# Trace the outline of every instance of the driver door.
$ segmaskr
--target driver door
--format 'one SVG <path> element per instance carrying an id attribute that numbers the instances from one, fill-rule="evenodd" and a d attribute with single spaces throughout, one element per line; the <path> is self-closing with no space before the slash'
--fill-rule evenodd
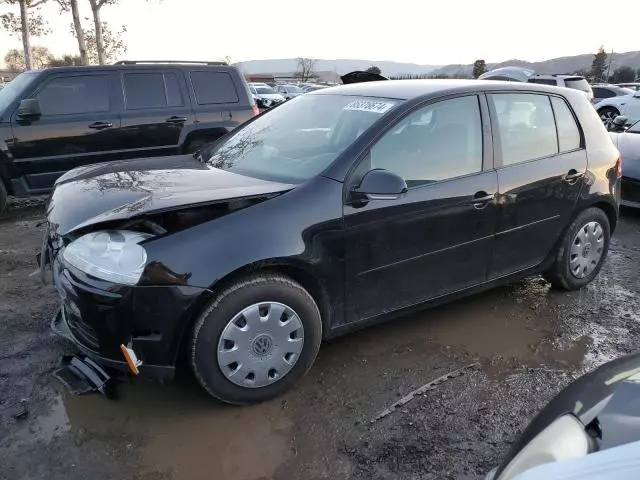
<path id="1" fill-rule="evenodd" d="M 469 95 L 439 102 L 415 110 L 386 132 L 366 155 L 364 172 L 374 168 L 385 168 L 403 177 L 409 188 L 406 195 L 396 200 L 372 200 L 364 204 L 350 203 L 348 194 L 344 208 L 347 296 L 349 300 L 348 321 L 358 321 L 422 302 L 481 283 L 486 281 L 497 218 L 496 194 L 498 190 L 497 175 L 493 169 L 490 129 L 483 122 L 487 112 L 484 97 Z"/>

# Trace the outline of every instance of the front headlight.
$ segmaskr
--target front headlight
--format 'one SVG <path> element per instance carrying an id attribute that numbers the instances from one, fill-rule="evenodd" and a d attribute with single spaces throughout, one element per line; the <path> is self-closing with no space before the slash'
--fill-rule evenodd
<path id="1" fill-rule="evenodd" d="M 574 415 L 567 414 L 557 419 L 535 437 L 515 456 L 498 476 L 496 480 L 509 480 L 529 469 L 547 463 L 585 456 L 589 453 L 591 442 L 582 423 Z"/>
<path id="2" fill-rule="evenodd" d="M 63 258 L 66 263 L 94 277 L 126 285 L 133 285 L 137 284 L 141 276 L 147 260 L 147 254 L 143 247 L 138 244 L 153 235 L 130 231 L 109 230 L 90 233 L 75 240 L 64 249 Z"/>

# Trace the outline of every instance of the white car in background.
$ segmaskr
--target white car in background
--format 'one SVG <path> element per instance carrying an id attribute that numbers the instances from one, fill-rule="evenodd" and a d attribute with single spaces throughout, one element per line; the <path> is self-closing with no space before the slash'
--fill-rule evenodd
<path id="1" fill-rule="evenodd" d="M 595 104 L 594 106 L 605 126 L 609 129 L 613 126 L 613 120 L 619 115 L 623 115 L 627 117 L 627 124 L 632 124 L 640 120 L 640 90 L 636 90 L 632 94 L 613 97 L 605 99 Z"/>

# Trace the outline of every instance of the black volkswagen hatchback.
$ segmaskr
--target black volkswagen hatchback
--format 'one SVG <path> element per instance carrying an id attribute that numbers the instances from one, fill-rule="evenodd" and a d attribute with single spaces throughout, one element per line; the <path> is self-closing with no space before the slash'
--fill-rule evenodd
<path id="1" fill-rule="evenodd" d="M 197 379 L 211 395 L 226 402 L 241 404 L 263 401 L 287 390 L 310 369 L 323 339 L 412 310 L 485 289 L 514 278 L 541 271 L 557 287 L 576 290 L 594 279 L 602 266 L 618 216 L 621 170 L 619 155 L 595 111 L 581 92 L 538 85 L 481 81 L 385 81 L 347 85 L 302 95 L 252 120 L 196 155 L 134 160 L 83 167 L 60 177 L 49 205 L 45 257 L 52 265 L 54 278 L 63 306 L 54 326 L 99 364 L 170 379 L 180 352 L 186 352 Z"/>

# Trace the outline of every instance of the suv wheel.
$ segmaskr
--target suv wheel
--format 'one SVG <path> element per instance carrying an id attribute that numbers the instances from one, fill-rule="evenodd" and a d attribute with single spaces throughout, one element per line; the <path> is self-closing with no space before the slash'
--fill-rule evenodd
<path id="1" fill-rule="evenodd" d="M 7 202 L 8 204 L 7 195 L 7 191 L 1 179 L 0 182 L 0 216 L 3 215 L 7 208 Z"/>
<path id="2" fill-rule="evenodd" d="M 553 265 L 543 276 L 556 287 L 568 290 L 576 290 L 591 282 L 600 271 L 608 250 L 610 239 L 610 224 L 607 216 L 600 208 L 589 208 L 578 215 L 567 231 L 559 248 Z"/>
<path id="3" fill-rule="evenodd" d="M 612 107 L 605 107 L 597 111 L 600 117 L 607 130 L 610 130 L 613 126 L 613 121 L 620 113 L 616 108 Z"/>
<path id="4" fill-rule="evenodd" d="M 281 394 L 307 373 L 314 361 L 319 349 L 322 335 L 322 325 L 319 310 L 311 295 L 299 284 L 287 277 L 277 274 L 268 273 L 251 276 L 228 287 L 212 302 L 196 322 L 191 338 L 190 361 L 194 374 L 205 390 L 217 399 L 233 404 L 247 404 L 265 401 Z"/>

